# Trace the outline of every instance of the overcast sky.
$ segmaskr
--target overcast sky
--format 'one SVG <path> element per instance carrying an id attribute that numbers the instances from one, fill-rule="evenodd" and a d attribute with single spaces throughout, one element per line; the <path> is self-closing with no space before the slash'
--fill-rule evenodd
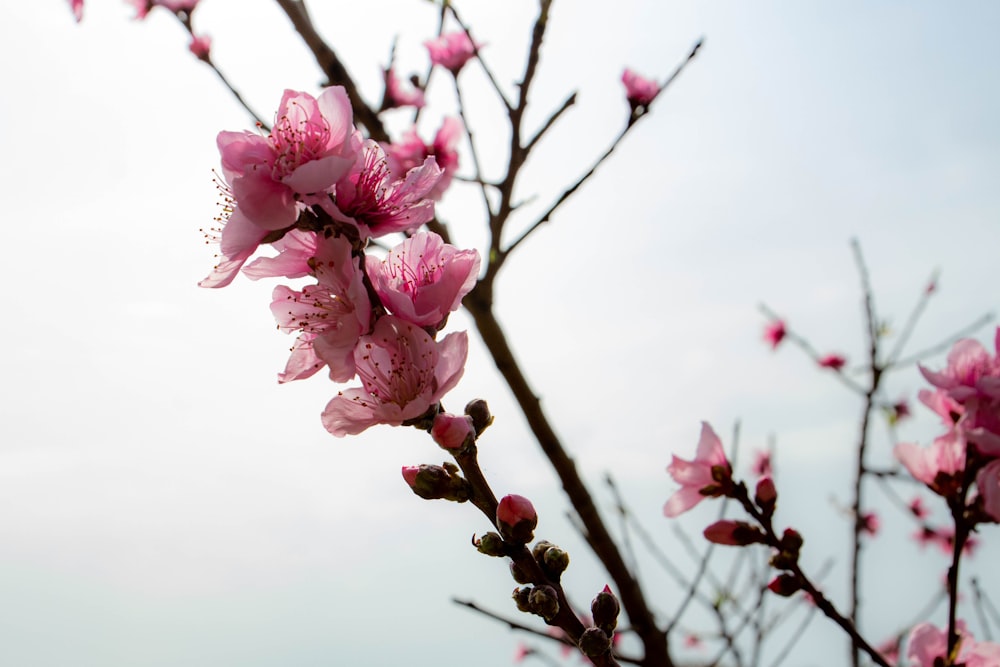
<path id="1" fill-rule="evenodd" d="M 514 616 L 506 566 L 473 552 L 467 540 L 488 527 L 472 508 L 422 502 L 401 482 L 400 465 L 441 462 L 442 454 L 419 432 L 383 427 L 343 441 L 326 434 L 318 415 L 337 388 L 321 378 L 277 386 L 291 340 L 276 330 L 268 308 L 271 286 L 240 279 L 222 291 L 196 288 L 214 261 L 199 232 L 216 213 L 216 133 L 253 126 L 212 72 L 190 55 L 182 28 L 162 9 L 136 23 L 126 2 L 89 0 L 80 26 L 63 0 L 37 0 L 0 6 L 2 179 L 6 241 L 0 437 L 0 664 L 39 667 L 259 667 L 331 665 L 508 665 L 518 639 L 503 627 L 452 605 L 458 595 Z M 930 346 L 1000 305 L 994 279 L 1000 210 L 1000 6 L 993 4 L 720 2 L 555 2 L 529 121 L 539 123 L 573 90 L 579 100 L 524 172 L 525 223 L 601 152 L 628 115 L 619 78 L 624 65 L 663 79 L 702 35 L 703 52 L 584 190 L 511 260 L 498 285 L 497 305 L 525 368 L 604 508 L 610 503 L 598 480 L 610 470 L 646 527 L 683 562 L 660 507 L 675 487 L 663 471 L 673 453 L 692 455 L 702 419 L 711 420 L 728 445 L 733 423 L 742 421 L 741 457 L 773 440 L 778 448 L 779 522 L 802 530 L 809 567 L 835 561 L 823 583 L 837 601 L 844 601 L 849 471 L 862 402 L 791 347 L 772 353 L 761 341 L 763 301 L 821 349 L 864 360 L 860 292 L 848 240 L 859 238 L 870 267 L 879 314 L 897 332 L 936 268 L 940 287 L 911 343 L 913 352 Z M 607 582 L 563 517 L 567 506 L 475 335 L 467 373 L 448 401 L 487 398 L 498 420 L 481 441 L 482 461 L 498 492 L 528 495 L 542 515 L 538 535 L 566 546 L 574 560 L 565 580 L 576 598 L 586 602 Z M 263 116 L 270 119 L 285 87 L 318 94 L 321 74 L 270 0 L 203 0 L 194 25 L 213 37 L 215 59 Z M 404 73 L 425 71 L 435 9 L 417 0 L 309 4 L 315 19 L 372 100 L 381 95 L 380 68 L 398 34 L 397 62 Z M 868 551 L 865 623 L 874 642 L 899 629 L 934 594 L 946 565 L 942 555 L 912 546 L 913 525 L 873 485 L 868 496 L 883 513 L 884 531 Z M 511 87 L 522 66 L 533 2 L 460 3 L 501 83 Z M 507 135 L 476 67 L 461 74 L 488 174 L 497 174 Z M 475 189 L 458 187 L 439 210 L 463 245 L 480 244 L 482 211 Z M 817 619 L 793 665 L 828 665 L 847 652 L 831 624 Z M 997 604 L 997 536 L 985 530 L 984 547 L 965 571 L 982 577 Z M 641 569 L 657 608 L 669 614 L 679 595 L 646 557 Z M 420 128 L 428 137 L 455 107 L 441 75 Z M 886 398 L 913 397 L 922 384 L 912 368 L 888 379 Z M 936 434 L 935 419 L 919 414 L 899 437 L 927 444 Z M 890 445 L 879 423 L 871 459 L 888 465 Z M 711 506 L 681 522 L 694 533 L 715 515 Z M 397 111 L 389 127 L 401 133 L 409 115 Z M 451 331 L 470 326 L 456 315 Z"/>

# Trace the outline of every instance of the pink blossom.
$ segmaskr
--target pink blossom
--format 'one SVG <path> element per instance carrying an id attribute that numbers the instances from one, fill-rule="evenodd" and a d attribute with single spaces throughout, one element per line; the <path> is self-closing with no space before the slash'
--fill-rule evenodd
<path id="1" fill-rule="evenodd" d="M 995 356 L 991 356 L 978 341 L 971 339 L 962 339 L 955 344 L 948 356 L 946 368 L 938 373 L 919 366 L 921 372 L 932 385 L 944 390 L 955 400 L 961 403 L 967 399 L 978 395 L 1000 398 L 1000 360 Z M 1000 355 L 1000 328 L 997 328 L 995 340 L 995 348 Z"/>
<path id="2" fill-rule="evenodd" d="M 322 202 L 323 207 L 334 219 L 356 225 L 363 238 L 376 237 L 395 232 L 414 230 L 434 217 L 434 202 L 427 197 L 443 173 L 432 156 L 426 158 L 422 165 L 410 170 L 399 180 L 390 172 L 383 148 L 376 142 L 368 140 L 364 146 L 362 159 L 337 182 L 335 200 Z"/>
<path id="3" fill-rule="evenodd" d="M 919 546 L 924 547 L 930 544 L 937 546 L 942 553 L 949 557 L 953 555 L 955 538 L 954 527 L 950 526 L 937 529 L 930 526 L 924 525 L 913 536 Z M 963 554 L 971 557 L 979 545 L 977 539 L 970 534 L 962 547 Z"/>
<path id="4" fill-rule="evenodd" d="M 916 518 L 921 519 L 925 518 L 929 515 L 929 511 L 926 508 L 921 497 L 913 497 L 908 506 L 911 512 Z"/>
<path id="5" fill-rule="evenodd" d="M 125 0 L 136 9 L 136 19 L 144 19 L 150 10 L 156 6 L 160 6 L 174 13 L 182 11 L 186 12 L 190 14 L 198 4 L 199 0 Z"/>
<path id="6" fill-rule="evenodd" d="M 423 90 L 414 86 L 408 89 L 404 88 L 402 84 L 392 68 L 384 70 L 385 91 L 382 106 L 383 109 L 390 109 L 405 106 L 412 106 L 418 108 L 422 108 L 425 104 L 425 99 Z"/>
<path id="7" fill-rule="evenodd" d="M 907 469 L 914 478 L 922 482 L 940 496 L 949 497 L 957 491 L 966 461 L 966 445 L 964 439 L 957 431 L 953 430 L 937 438 L 930 447 L 922 448 L 914 444 L 906 443 L 897 444 L 894 450 L 894 455 Z"/>
<path id="8" fill-rule="evenodd" d="M 785 322 L 779 319 L 771 322 L 766 325 L 764 331 L 764 340 L 770 344 L 772 349 L 776 349 L 786 336 L 787 332 Z"/>
<path id="9" fill-rule="evenodd" d="M 691 461 L 686 461 L 674 455 L 672 461 L 667 470 L 676 483 L 681 484 L 682 488 L 673 494 L 664 507 L 664 514 L 668 517 L 675 517 L 697 505 L 700 501 L 709 496 L 714 497 L 724 494 L 732 483 L 731 476 L 731 467 L 726 457 L 720 440 L 708 422 L 702 422 L 702 428 L 695 458 Z"/>
<path id="10" fill-rule="evenodd" d="M 203 287 L 222 287 L 230 283 L 243 265 L 269 233 L 289 227 L 297 221 L 299 202 L 313 202 L 312 194 L 326 191 L 350 168 L 360 147 L 360 134 L 353 128 L 351 106 L 343 87 L 325 89 L 319 98 L 289 90 L 284 93 L 273 129 L 267 137 L 247 132 L 221 132 L 217 137 L 226 184 L 220 186 L 227 201 L 220 237 L 221 258 L 211 274 L 198 284 Z"/>
<path id="11" fill-rule="evenodd" d="M 308 195 L 326 192 L 350 170 L 360 149 L 360 138 L 352 123 L 352 109 L 345 90 L 339 86 L 325 89 L 318 98 L 287 89 L 282 98 L 273 128 L 267 137 L 248 132 L 221 132 L 217 140 L 224 174 L 232 189 L 237 207 L 252 223 L 266 230 L 279 230 L 294 224 L 298 216 L 298 202 Z"/>
<path id="12" fill-rule="evenodd" d="M 860 517 L 861 531 L 873 537 L 877 535 L 880 527 L 880 520 L 877 514 L 873 511 L 865 513 L 862 513 Z"/>
<path id="13" fill-rule="evenodd" d="M 773 475 L 772 460 L 771 451 L 756 449 L 752 453 L 752 457 L 751 470 L 752 474 L 758 477 L 769 477 Z"/>
<path id="14" fill-rule="evenodd" d="M 419 325 L 438 328 L 449 314 L 460 306 L 462 299 L 475 285 L 480 270 L 480 258 L 476 250 L 459 250 L 443 242 L 440 236 L 431 232 L 421 232 L 407 239 L 391 250 L 384 260 L 368 256 L 368 272 L 377 293 L 385 306 L 396 316 Z"/>
<path id="15" fill-rule="evenodd" d="M 70 0 L 70 6 L 76 21 L 79 22 L 82 20 L 83 12 L 83 8 L 84 0 Z"/>
<path id="16" fill-rule="evenodd" d="M 472 418 L 466 415 L 456 415 L 448 413 L 440 413 L 435 416 L 431 431 L 431 436 L 440 447 L 451 450 L 462 448 L 466 442 L 475 442 L 475 430 Z"/>
<path id="17" fill-rule="evenodd" d="M 311 274 L 313 269 L 310 260 L 317 254 L 318 242 L 317 234 L 309 231 L 294 229 L 287 233 L 280 239 L 270 245 L 280 252 L 274 257 L 259 257 L 243 268 L 243 272 L 249 279 L 256 280 L 266 277 L 276 277 L 299 278 Z"/>
<path id="18" fill-rule="evenodd" d="M 1000 459 L 994 459 L 983 467 L 976 476 L 976 482 L 979 494 L 982 500 L 984 510 L 995 522 L 1000 522 Z"/>
<path id="19" fill-rule="evenodd" d="M 420 466 L 403 466 L 401 470 L 402 475 L 407 484 L 412 488 L 416 487 L 417 477 L 420 471 Z"/>
<path id="20" fill-rule="evenodd" d="M 200 35 L 198 36 L 192 35 L 192 39 L 189 45 L 189 50 L 198 58 L 207 62 L 210 58 L 211 38 L 206 35 Z"/>
<path id="21" fill-rule="evenodd" d="M 464 30 L 451 33 L 443 34 L 435 39 L 424 42 L 429 54 L 432 64 L 441 66 L 451 71 L 456 76 L 467 61 L 475 55 L 476 50 L 482 46 L 473 42 Z"/>
<path id="22" fill-rule="evenodd" d="M 756 528 L 746 522 L 729 520 L 719 520 L 708 526 L 703 532 L 704 537 L 709 541 L 716 544 L 734 546 L 744 546 L 764 541 L 764 535 Z"/>
<path id="23" fill-rule="evenodd" d="M 938 629 L 929 623 L 921 623 L 911 630 L 908 643 L 907 654 L 911 667 L 935 667 L 941 659 L 946 658 L 948 653 L 947 629 Z M 960 620 L 955 624 L 960 642 L 959 652 L 954 664 L 966 667 L 1000 667 L 1000 645 L 990 642 L 976 642 L 971 634 L 967 630 L 964 622 Z"/>
<path id="24" fill-rule="evenodd" d="M 835 371 L 839 371 L 846 365 L 846 359 L 842 355 L 830 353 L 822 357 L 818 360 L 819 367 L 828 368 Z"/>
<path id="25" fill-rule="evenodd" d="M 900 646 L 902 640 L 902 636 L 894 636 L 884 641 L 874 648 L 884 658 L 887 663 L 892 664 L 898 663 Z"/>
<path id="26" fill-rule="evenodd" d="M 621 79 L 626 89 L 626 96 L 629 103 L 633 108 L 640 106 L 646 107 L 650 105 L 660 91 L 660 87 L 655 80 L 648 79 L 638 74 L 629 68 L 625 68 L 622 75 Z"/>
<path id="27" fill-rule="evenodd" d="M 279 375 L 280 383 L 309 377 L 325 366 L 329 367 L 331 380 L 343 383 L 355 375 L 355 348 L 361 335 L 367 331 L 370 325 L 371 309 L 357 258 L 352 257 L 351 243 L 342 237 L 333 237 L 321 243 L 313 260 L 317 284 L 304 287 L 301 291 L 282 286 L 274 288 L 271 308 L 281 330 L 301 332 L 284 372 Z"/>
<path id="28" fill-rule="evenodd" d="M 376 424 L 400 425 L 405 421 L 423 415 L 457 384 L 463 374 L 468 348 L 468 338 L 466 332 L 452 333 L 437 343 L 418 326 L 387 314 L 378 320 L 372 333 L 361 337 L 354 353 L 356 371 L 363 385 L 340 393 L 329 402 L 323 414 L 323 422 L 328 431 L 338 437 L 359 433 Z"/>
<path id="29" fill-rule="evenodd" d="M 520 642 L 516 647 L 514 656 L 513 657 L 513 662 L 518 663 L 524 662 L 525 658 L 535 653 L 535 650 L 528 646 Z"/>
<path id="30" fill-rule="evenodd" d="M 427 157 L 434 157 L 436 162 L 443 172 L 441 178 L 427 194 L 428 198 L 438 201 L 451 183 L 459 165 L 457 145 L 462 133 L 462 124 L 457 118 L 446 118 L 431 144 L 425 144 L 413 128 L 405 133 L 401 142 L 384 146 L 390 172 L 398 179 L 410 170 L 423 164 Z"/>

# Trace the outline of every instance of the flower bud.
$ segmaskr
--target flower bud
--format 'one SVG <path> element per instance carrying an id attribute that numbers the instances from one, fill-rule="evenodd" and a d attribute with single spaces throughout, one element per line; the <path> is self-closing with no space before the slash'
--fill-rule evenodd
<path id="1" fill-rule="evenodd" d="M 757 528 L 746 522 L 727 520 L 721 520 L 712 524 L 705 529 L 703 535 L 711 542 L 722 545 L 743 546 L 765 542 L 765 535 Z"/>
<path id="2" fill-rule="evenodd" d="M 528 587 L 518 588 L 514 589 L 512 596 L 519 610 L 526 613 L 532 613 L 533 609 L 530 603 L 530 595 L 533 589 L 529 586 Z"/>
<path id="3" fill-rule="evenodd" d="M 769 518 L 773 515 L 776 504 L 777 493 L 773 480 L 769 477 L 762 477 L 757 484 L 755 492 L 755 503 L 765 516 Z"/>
<path id="4" fill-rule="evenodd" d="M 519 584 L 526 584 L 533 583 L 530 574 L 523 569 L 516 561 L 511 561 L 509 565 L 512 578 Z"/>
<path id="5" fill-rule="evenodd" d="M 604 632 L 608 636 L 612 635 L 617 624 L 617 618 L 620 612 L 620 605 L 610 588 L 606 585 L 602 591 L 598 593 L 592 602 L 591 608 L 594 624 Z"/>
<path id="6" fill-rule="evenodd" d="M 554 581 L 558 581 L 563 573 L 568 567 L 570 561 L 568 553 L 554 545 L 545 550 L 542 561 L 540 565 L 547 576 Z"/>
<path id="7" fill-rule="evenodd" d="M 493 423 L 493 417 L 490 412 L 487 402 L 482 399 L 474 399 L 465 406 L 465 414 L 472 418 L 473 423 L 475 430 L 477 436 L 481 434 L 485 429 Z"/>
<path id="8" fill-rule="evenodd" d="M 505 545 L 500 535 L 494 532 L 488 532 L 478 539 L 473 538 L 473 543 L 479 552 L 489 556 L 498 557 L 506 555 Z"/>
<path id="9" fill-rule="evenodd" d="M 475 433 L 471 417 L 454 415 L 449 413 L 440 413 L 435 416 L 431 431 L 431 435 L 435 442 L 441 447 L 448 450 L 458 450 L 472 445 L 475 441 Z"/>
<path id="10" fill-rule="evenodd" d="M 784 573 L 779 575 L 768 584 L 767 588 L 777 595 L 784 597 L 788 597 L 801 590 L 801 583 L 796 575 Z"/>
<path id="11" fill-rule="evenodd" d="M 444 499 L 459 502 L 466 502 L 471 496 L 471 485 L 464 479 L 458 475 L 458 469 L 452 464 L 442 466 L 422 465 L 416 466 L 404 466 L 401 471 L 404 479 L 416 495 L 426 499 Z"/>
<path id="12" fill-rule="evenodd" d="M 522 496 L 514 494 L 509 494 L 501 499 L 497 509 L 496 520 L 501 535 L 505 541 L 513 542 L 519 544 L 525 544 L 533 538 L 533 531 L 537 525 L 537 515 L 530 501 Z"/>
<path id="13" fill-rule="evenodd" d="M 596 627 L 590 627 L 585 630 L 580 639 L 579 643 L 579 647 L 582 653 L 590 658 L 596 658 L 600 656 L 605 655 L 611 650 L 612 642 L 608 634 L 600 628 Z"/>
<path id="14" fill-rule="evenodd" d="M 550 547 L 554 547 L 555 545 L 549 541 L 545 540 L 539 540 L 532 546 L 532 555 L 538 564 L 541 566 L 544 561 L 544 554 Z"/>
<path id="15" fill-rule="evenodd" d="M 531 607 L 531 612 L 542 617 L 546 620 L 551 620 L 559 613 L 559 607 L 558 594 L 552 586 L 536 586 L 531 592 L 529 596 L 529 603 Z"/>

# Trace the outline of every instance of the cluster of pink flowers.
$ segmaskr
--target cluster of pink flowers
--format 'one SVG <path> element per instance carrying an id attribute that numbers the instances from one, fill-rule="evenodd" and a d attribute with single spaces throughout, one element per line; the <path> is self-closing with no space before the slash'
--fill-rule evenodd
<path id="1" fill-rule="evenodd" d="M 402 174 L 391 173 L 384 149 L 376 142 L 363 140 L 353 124 L 352 108 L 343 87 L 332 87 L 316 98 L 304 93 L 285 90 L 271 133 L 221 132 L 218 138 L 224 182 L 220 185 L 227 197 L 219 238 L 221 257 L 211 274 L 200 283 L 203 287 L 224 287 L 242 270 L 253 280 L 266 277 L 311 278 L 314 282 L 297 289 L 281 284 L 274 289 L 271 308 L 281 330 L 298 334 L 280 382 L 304 379 L 325 368 L 334 382 L 348 382 L 357 376 L 362 386 L 347 389 L 331 399 L 323 414 L 323 423 L 335 437 L 358 433 L 377 423 L 399 425 L 435 412 L 440 399 L 461 379 L 467 354 L 467 335 L 460 331 L 436 340 L 448 317 L 474 285 L 481 265 L 477 251 L 453 248 L 435 234 L 416 230 L 434 216 L 434 203 L 427 197 L 444 174 L 432 156 Z M 404 231 L 410 235 L 381 259 L 364 253 L 370 239 Z M 278 253 L 244 265 L 262 244 L 270 244 Z"/>
<path id="2" fill-rule="evenodd" d="M 966 480 L 974 476 L 978 494 L 972 501 L 982 520 L 1000 521 L 1000 327 L 995 334 L 995 354 L 990 354 L 978 341 L 967 339 L 957 342 L 948 356 L 946 369 L 936 372 L 920 367 L 922 374 L 936 389 L 919 392 L 919 399 L 940 416 L 945 430 L 928 448 L 905 442 L 897 445 L 893 453 L 914 478 L 922 482 L 935 493 L 952 502 L 964 497 Z"/>
<path id="3" fill-rule="evenodd" d="M 949 656 L 947 630 L 938 629 L 929 623 L 922 623 L 913 628 L 909 636 L 907 651 L 907 657 L 912 667 L 937 667 Z M 956 658 L 953 662 L 945 663 L 970 667 L 1000 667 L 1000 644 L 989 642 L 976 642 L 971 634 L 967 631 L 963 622 L 958 620 L 957 627 L 960 644 Z"/>

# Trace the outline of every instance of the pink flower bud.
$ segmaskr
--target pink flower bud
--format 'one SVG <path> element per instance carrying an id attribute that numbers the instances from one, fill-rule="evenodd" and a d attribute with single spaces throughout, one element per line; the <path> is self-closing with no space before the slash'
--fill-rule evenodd
<path id="1" fill-rule="evenodd" d="M 402 475 L 404 479 L 411 488 L 415 487 L 417 476 L 420 470 L 420 466 L 402 466 Z"/>
<path id="2" fill-rule="evenodd" d="M 839 371 L 846 365 L 846 359 L 842 355 L 836 354 L 827 354 L 818 360 L 819 365 L 824 368 L 828 368 L 835 371 Z"/>
<path id="3" fill-rule="evenodd" d="M 468 416 L 460 416 L 447 413 L 440 413 L 435 416 L 431 432 L 432 437 L 439 446 L 445 449 L 454 450 L 462 448 L 467 442 L 471 444 L 475 442 L 475 433 L 472 418 Z"/>
<path id="4" fill-rule="evenodd" d="M 537 524 L 537 515 L 530 501 L 520 495 L 510 494 L 501 499 L 498 506 L 496 517 L 499 530 L 505 540 L 523 544 L 531 540 L 533 536 L 533 531 Z"/>
<path id="5" fill-rule="evenodd" d="M 765 536 L 757 528 L 745 522 L 728 520 L 721 520 L 712 524 L 705 529 L 703 535 L 711 542 L 722 545 L 745 546 L 750 544 L 763 542 Z"/>
<path id="6" fill-rule="evenodd" d="M 772 349 L 776 349 L 786 336 L 787 332 L 785 322 L 779 319 L 772 322 L 765 326 L 764 335 L 764 340 L 771 345 Z"/>
<path id="7" fill-rule="evenodd" d="M 769 477 L 763 477 L 758 481 L 755 492 L 755 503 L 765 514 L 769 516 L 773 513 L 776 501 L 777 495 L 776 489 L 772 479 Z"/>
<path id="8" fill-rule="evenodd" d="M 799 579 L 795 575 L 787 574 L 780 574 L 768 584 L 767 588 L 777 595 L 784 597 L 788 597 L 801 590 L 801 585 Z"/>

